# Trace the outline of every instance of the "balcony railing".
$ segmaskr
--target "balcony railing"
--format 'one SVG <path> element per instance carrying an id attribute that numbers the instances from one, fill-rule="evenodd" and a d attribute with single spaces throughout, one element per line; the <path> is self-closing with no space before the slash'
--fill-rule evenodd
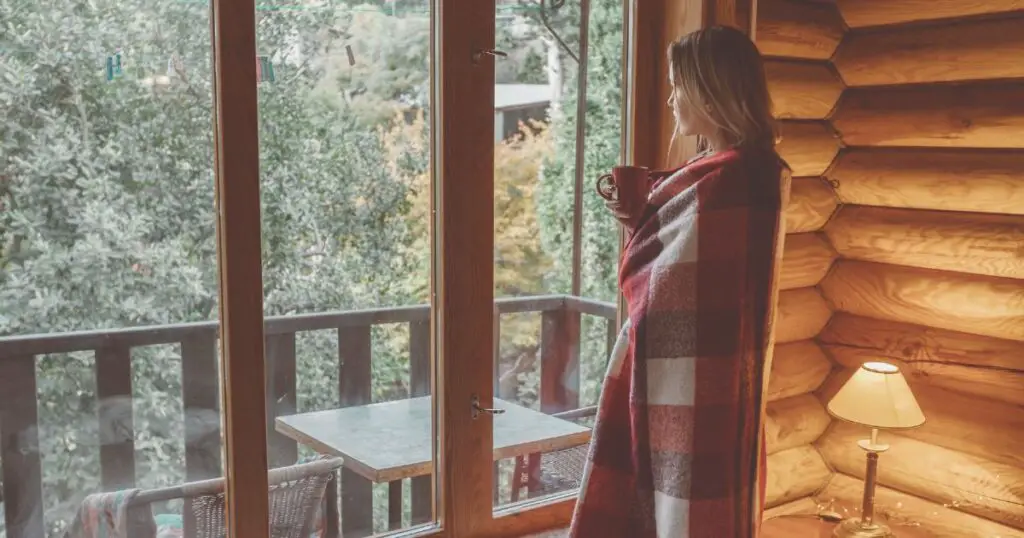
<path id="1" fill-rule="evenodd" d="M 94 353 L 101 486 L 105 492 L 135 486 L 135 434 L 132 422 L 132 397 L 132 348 L 175 343 L 180 346 L 183 411 L 185 428 L 185 475 L 187 482 L 221 476 L 221 433 L 217 355 L 218 321 L 132 328 L 6 337 L 0 338 L 0 474 L 8 538 L 44 535 L 42 472 L 38 428 L 36 356 L 84 351 Z M 408 324 L 410 398 L 430 394 L 430 353 L 429 306 L 417 306 L 318 313 L 266 318 L 267 396 L 269 458 L 273 467 L 295 463 L 299 452 L 295 442 L 274 432 L 273 417 L 296 412 L 296 335 L 308 331 L 337 330 L 340 406 L 371 403 L 371 327 L 384 324 Z M 605 319 L 607 350 L 617 334 L 615 305 L 566 295 L 496 299 L 494 332 L 496 349 L 499 341 L 502 314 L 533 313 L 541 314 L 539 404 L 543 412 L 557 413 L 579 409 L 579 359 L 581 314 Z M 344 536 L 349 537 L 373 528 L 372 484 L 347 470 L 342 476 L 341 511 Z M 430 477 L 412 479 L 412 522 L 417 523 L 431 519 Z M 391 528 L 402 526 L 402 484 L 389 484 L 388 521 Z"/>

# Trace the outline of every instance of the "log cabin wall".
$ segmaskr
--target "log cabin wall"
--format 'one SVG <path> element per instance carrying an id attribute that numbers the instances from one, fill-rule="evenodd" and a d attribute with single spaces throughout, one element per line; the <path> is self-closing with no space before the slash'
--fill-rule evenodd
<path id="1" fill-rule="evenodd" d="M 830 422 L 822 406 L 861 362 L 877 358 L 899 362 L 928 420 L 920 429 L 882 434 L 891 447 L 880 459 L 877 506 L 898 532 L 902 529 L 941 538 L 1024 537 L 1024 2 L 1017 0 L 839 0 L 835 3 L 792 0 L 760 0 L 757 41 L 765 56 L 778 116 L 783 120 L 781 150 L 796 175 L 784 258 L 779 347 L 771 378 L 769 484 L 769 513 L 812 511 L 830 502 L 856 516 L 863 488 L 864 454 L 855 443 L 866 431 L 838 421 Z M 830 184 L 841 202 L 836 209 Z"/>
<path id="2" fill-rule="evenodd" d="M 837 208 L 838 197 L 824 176 L 840 149 L 840 140 L 828 120 L 845 87 L 830 60 L 843 37 L 845 27 L 836 4 L 804 0 L 758 0 L 756 43 L 766 59 L 766 70 L 781 134 L 780 153 L 793 170 L 791 198 L 785 215 L 787 231 L 783 256 L 775 355 L 769 382 L 767 436 L 768 462 L 767 518 L 787 513 L 817 511 L 814 496 L 827 485 L 833 474 L 821 452 L 813 445 L 832 422 L 816 392 L 835 368 L 815 338 L 834 315 L 818 287 L 838 256 L 822 230 Z"/>

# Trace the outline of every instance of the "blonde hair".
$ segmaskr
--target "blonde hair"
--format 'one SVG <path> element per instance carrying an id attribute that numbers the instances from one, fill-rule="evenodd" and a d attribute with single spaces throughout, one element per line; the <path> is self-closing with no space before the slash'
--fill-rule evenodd
<path id="1" fill-rule="evenodd" d="M 778 136 L 762 58 L 754 43 L 741 31 L 732 27 L 714 26 L 687 34 L 669 46 L 670 77 L 672 86 L 680 105 L 688 107 L 705 118 L 718 129 L 724 140 L 732 147 L 753 147 L 773 150 Z"/>

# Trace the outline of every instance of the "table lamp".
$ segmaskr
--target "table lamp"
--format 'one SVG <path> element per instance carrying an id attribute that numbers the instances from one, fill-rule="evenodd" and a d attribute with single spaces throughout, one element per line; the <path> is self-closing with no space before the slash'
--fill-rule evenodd
<path id="1" fill-rule="evenodd" d="M 870 438 L 858 441 L 858 445 L 867 453 L 866 473 L 861 517 L 845 519 L 835 529 L 833 536 L 839 538 L 890 538 L 894 536 L 887 526 L 874 520 L 874 498 L 877 474 L 878 454 L 887 450 L 890 446 L 878 442 L 878 429 L 904 429 L 917 427 L 924 423 L 925 418 L 906 380 L 896 365 L 883 362 L 867 362 L 862 365 L 827 404 L 829 414 L 839 419 L 872 428 Z"/>

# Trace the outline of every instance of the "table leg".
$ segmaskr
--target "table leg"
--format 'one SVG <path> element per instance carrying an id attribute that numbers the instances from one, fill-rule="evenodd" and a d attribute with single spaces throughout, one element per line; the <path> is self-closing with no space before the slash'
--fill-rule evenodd
<path id="1" fill-rule="evenodd" d="M 542 491 L 543 487 L 541 480 L 541 454 L 537 453 L 528 455 L 527 466 L 527 482 L 528 498 L 532 498 L 536 496 Z"/>
<path id="2" fill-rule="evenodd" d="M 522 487 L 524 486 L 523 477 L 527 470 L 526 460 L 524 456 L 516 456 L 513 471 L 513 476 L 511 482 L 511 497 L 510 502 L 515 503 L 519 501 Z"/>
<path id="3" fill-rule="evenodd" d="M 372 493 L 372 483 L 365 478 L 346 468 L 342 472 L 341 490 L 342 504 L 341 516 L 342 520 L 342 537 L 347 538 L 362 538 L 373 535 Z"/>

